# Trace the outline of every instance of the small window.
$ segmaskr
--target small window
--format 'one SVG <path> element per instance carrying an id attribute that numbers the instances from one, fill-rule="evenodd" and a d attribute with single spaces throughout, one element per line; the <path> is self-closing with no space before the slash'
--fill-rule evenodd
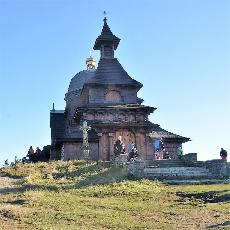
<path id="1" fill-rule="evenodd" d="M 121 96 L 119 92 L 114 90 L 112 90 L 107 93 L 105 98 L 107 103 L 117 103 L 122 102 Z"/>

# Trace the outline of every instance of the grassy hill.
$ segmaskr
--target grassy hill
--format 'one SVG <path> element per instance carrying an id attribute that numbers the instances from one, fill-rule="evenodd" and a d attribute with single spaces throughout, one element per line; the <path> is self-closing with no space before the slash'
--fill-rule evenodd
<path id="1" fill-rule="evenodd" d="M 16 179 L 10 184 L 0 186 L 0 229 L 96 229 L 204 229 L 208 227 L 215 230 L 219 225 L 224 229 L 230 229 L 230 191 L 229 184 L 207 185 L 187 185 L 175 186 L 163 184 L 157 181 L 143 180 L 129 180 L 126 176 L 125 169 L 111 165 L 107 162 L 97 162 L 88 163 L 81 161 L 75 161 L 71 162 L 57 162 L 30 164 L 23 165 L 19 163 L 14 167 L 3 167 L 0 171 L 0 175 Z"/>

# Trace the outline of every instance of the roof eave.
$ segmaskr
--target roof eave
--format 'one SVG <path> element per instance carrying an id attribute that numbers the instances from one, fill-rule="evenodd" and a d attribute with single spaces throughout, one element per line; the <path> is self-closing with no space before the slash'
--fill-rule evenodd
<path id="1" fill-rule="evenodd" d="M 104 38 L 99 36 L 96 40 L 93 48 L 95 50 L 100 50 L 103 43 L 105 44 L 108 43 L 112 43 L 114 47 L 114 50 L 116 50 L 119 44 L 120 40 L 120 38 L 119 38 L 115 36 L 114 36 L 110 38 Z"/>
<path id="2" fill-rule="evenodd" d="M 162 139 L 166 141 L 170 142 L 174 141 L 172 142 L 177 141 L 183 143 L 185 143 L 189 141 L 191 141 L 191 139 L 186 137 L 170 137 L 172 138 L 168 137 L 162 137 Z"/>

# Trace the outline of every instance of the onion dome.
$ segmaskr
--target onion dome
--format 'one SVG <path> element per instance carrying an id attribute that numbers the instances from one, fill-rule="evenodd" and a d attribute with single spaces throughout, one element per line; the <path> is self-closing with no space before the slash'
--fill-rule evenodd
<path id="1" fill-rule="evenodd" d="M 87 70 L 85 70 L 81 71 L 74 76 L 71 80 L 69 85 L 68 92 L 72 92 L 81 90 L 82 89 L 85 82 L 86 82 L 94 76 L 96 71 L 96 61 L 90 54 L 90 57 L 86 59 Z"/>
<path id="2" fill-rule="evenodd" d="M 94 69 L 87 69 L 89 70 L 85 70 L 81 71 L 74 76 L 71 80 L 69 85 L 68 92 L 70 92 L 77 91 L 82 89 L 85 82 L 92 78 L 95 74 L 96 70 Z"/>
<path id="3" fill-rule="evenodd" d="M 86 59 L 87 70 L 94 69 L 96 69 L 96 61 L 90 54 L 90 57 Z"/>

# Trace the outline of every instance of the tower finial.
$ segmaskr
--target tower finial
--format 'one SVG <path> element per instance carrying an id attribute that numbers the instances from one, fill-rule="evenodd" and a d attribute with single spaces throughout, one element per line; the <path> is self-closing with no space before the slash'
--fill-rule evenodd
<path id="1" fill-rule="evenodd" d="M 106 24 L 107 19 L 106 16 L 107 15 L 106 11 L 103 12 L 104 18 L 105 19 L 103 19 Z"/>
<path id="2" fill-rule="evenodd" d="M 94 45 L 93 49 L 96 50 L 100 50 L 101 52 L 101 58 L 113 59 L 114 57 L 114 50 L 116 50 L 118 45 L 120 41 L 120 39 L 113 34 L 108 24 L 107 25 L 106 16 L 104 19 L 104 24 L 101 33 L 97 38 Z"/>

